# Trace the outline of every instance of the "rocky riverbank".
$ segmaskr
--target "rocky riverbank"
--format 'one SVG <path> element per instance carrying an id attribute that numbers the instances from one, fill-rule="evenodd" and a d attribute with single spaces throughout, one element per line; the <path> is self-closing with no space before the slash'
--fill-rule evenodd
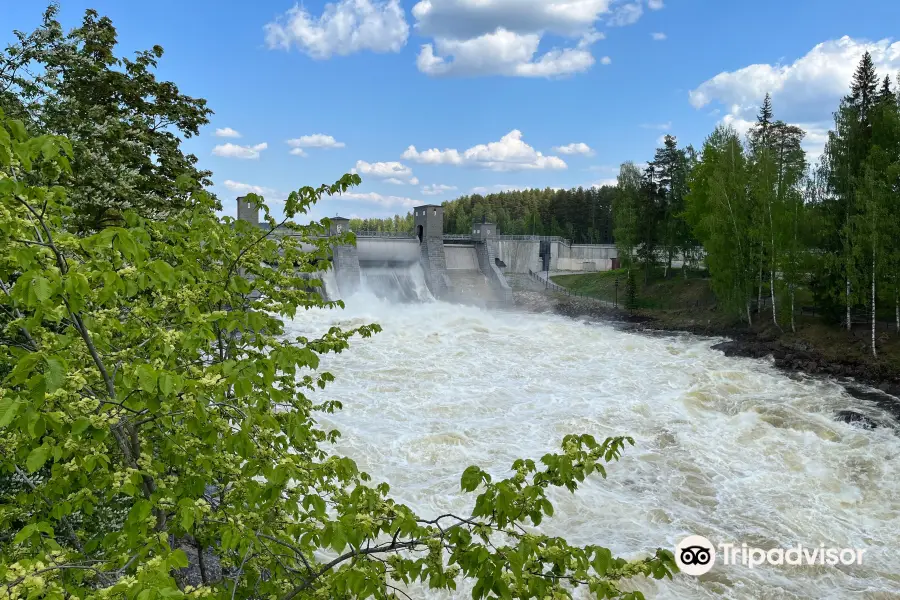
<path id="1" fill-rule="evenodd" d="M 730 356 L 761 358 L 772 357 L 776 366 L 785 371 L 832 377 L 844 383 L 853 395 L 875 402 L 900 419 L 900 371 L 890 362 L 864 358 L 864 353 L 843 353 L 841 348 L 827 348 L 827 353 L 807 341 L 795 336 L 776 334 L 764 327 L 753 329 L 727 324 L 706 314 L 641 311 L 631 313 L 590 298 L 572 297 L 535 290 L 514 290 L 514 302 L 518 309 L 533 312 L 549 312 L 574 318 L 584 318 L 614 322 L 620 326 L 639 331 L 678 331 L 709 336 L 730 338 L 712 347 Z M 867 391 L 861 385 L 882 391 L 885 396 Z M 858 420 L 858 415 L 848 414 L 844 420 L 853 421 Z"/>

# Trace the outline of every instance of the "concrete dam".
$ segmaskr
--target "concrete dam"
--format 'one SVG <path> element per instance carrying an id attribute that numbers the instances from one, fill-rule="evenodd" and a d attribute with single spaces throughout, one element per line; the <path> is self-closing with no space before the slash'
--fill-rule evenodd
<path id="1" fill-rule="evenodd" d="M 347 298 L 362 290 L 393 302 L 420 302 L 434 299 L 486 307 L 506 306 L 512 303 L 512 293 L 505 274 L 526 274 L 543 271 L 602 271 L 617 267 L 616 250 L 613 245 L 572 245 L 562 238 L 531 236 L 501 236 L 495 223 L 474 222 L 470 234 L 443 234 L 443 206 L 423 205 L 414 208 L 414 234 L 356 232 L 356 245 L 333 246 L 332 269 L 314 276 L 324 281 L 326 297 L 331 300 Z M 257 209 L 240 196 L 238 202 L 238 218 L 261 226 Z M 331 217 L 329 236 L 349 232 L 349 218 Z"/>

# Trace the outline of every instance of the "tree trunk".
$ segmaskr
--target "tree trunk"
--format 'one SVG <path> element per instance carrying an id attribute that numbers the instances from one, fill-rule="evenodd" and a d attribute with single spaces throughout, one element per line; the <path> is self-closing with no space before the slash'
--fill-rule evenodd
<path id="1" fill-rule="evenodd" d="M 746 304 L 746 310 L 748 322 L 748 325 L 752 327 L 753 321 L 752 323 L 751 310 L 751 304 L 749 300 L 748 300 Z"/>
<path id="2" fill-rule="evenodd" d="M 794 314 L 795 308 L 795 287 L 792 282 L 790 286 L 790 309 L 791 331 L 796 334 L 795 318 Z"/>
<path id="3" fill-rule="evenodd" d="M 872 268 L 871 301 L 871 308 L 872 312 L 871 317 L 871 344 L 873 357 L 877 358 L 876 341 L 876 259 L 875 250 L 873 247 Z"/>
<path id="4" fill-rule="evenodd" d="M 781 329 L 778 323 L 776 310 L 776 306 L 774 290 L 775 286 L 776 252 L 774 229 L 774 224 L 772 214 L 771 200 L 769 203 L 769 212 L 771 243 L 771 248 L 772 252 L 770 270 L 770 296 L 772 307 L 772 312 L 773 322 L 777 329 Z M 779 191 L 780 189 L 780 185 L 781 175 L 779 171 Z"/>
<path id="5" fill-rule="evenodd" d="M 895 310 L 896 330 L 899 335 L 900 333 L 900 295 L 895 291 Z"/>
<path id="6" fill-rule="evenodd" d="M 756 311 L 758 315 L 760 314 L 762 305 L 762 286 L 763 266 L 763 262 L 761 257 L 760 260 L 759 272 L 758 281 L 758 291 L 757 306 Z"/>
<path id="7" fill-rule="evenodd" d="M 775 285 L 774 274 L 774 269 L 770 274 L 770 296 L 772 307 L 772 312 L 773 322 L 776 327 L 780 329 L 777 318 L 776 308 L 776 304 L 774 290 Z"/>
<path id="8" fill-rule="evenodd" d="M 848 332 L 851 331 L 851 317 L 850 294 L 850 285 L 849 274 L 846 278 L 846 328 Z"/>

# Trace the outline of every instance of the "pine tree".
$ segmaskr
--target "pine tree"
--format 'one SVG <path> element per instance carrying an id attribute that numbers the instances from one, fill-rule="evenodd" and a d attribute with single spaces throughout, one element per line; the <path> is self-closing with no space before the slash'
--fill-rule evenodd
<path id="1" fill-rule="evenodd" d="M 886 103 L 896 102 L 896 96 L 892 88 L 890 76 L 886 75 L 882 82 L 882 86 L 879 91 L 877 101 L 879 105 Z"/>
<path id="2" fill-rule="evenodd" d="M 873 60 L 870 53 L 866 50 L 855 72 L 851 86 L 851 93 L 849 97 L 851 105 L 857 108 L 860 121 L 867 122 L 876 99 L 878 82 Z"/>

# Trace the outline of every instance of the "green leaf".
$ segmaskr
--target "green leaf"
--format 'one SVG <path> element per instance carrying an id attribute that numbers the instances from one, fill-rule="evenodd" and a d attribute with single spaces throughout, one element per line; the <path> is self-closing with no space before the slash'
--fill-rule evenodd
<path id="1" fill-rule="evenodd" d="M 39 302 L 43 302 L 50 298 L 52 290 L 50 281 L 43 277 L 36 277 L 31 280 L 31 288 L 36 298 Z"/>
<path id="2" fill-rule="evenodd" d="M 24 527 L 18 532 L 13 541 L 13 544 L 20 544 L 29 538 L 37 532 L 37 523 L 30 523 Z"/>
<path id="3" fill-rule="evenodd" d="M 78 435 L 84 432 L 91 424 L 91 420 L 83 416 L 76 419 L 73 423 L 71 429 L 71 434 Z"/>
<path id="4" fill-rule="evenodd" d="M 46 359 L 47 371 L 46 369 L 45 376 L 47 392 L 51 393 L 61 387 L 65 379 L 66 366 L 63 360 L 59 358 L 54 357 Z"/>
<path id="5" fill-rule="evenodd" d="M 183 568 L 188 567 L 189 563 L 188 559 L 184 551 L 180 550 L 176 550 L 169 556 L 168 561 L 170 568 Z"/>
<path id="6" fill-rule="evenodd" d="M 21 402 L 9 397 L 0 398 L 0 427 L 7 427 L 17 415 L 22 404 Z"/>
<path id="7" fill-rule="evenodd" d="M 151 366 L 147 365 L 140 365 L 137 369 L 138 382 L 141 389 L 146 392 L 151 393 L 155 392 L 157 387 L 157 374 Z"/>
<path id="8" fill-rule="evenodd" d="M 159 375 L 158 382 L 160 392 L 165 396 L 170 395 L 174 389 L 175 384 L 175 380 L 173 376 L 169 373 L 164 372 Z"/>
<path id="9" fill-rule="evenodd" d="M 51 452 L 51 447 L 45 444 L 41 446 L 33 449 L 29 454 L 26 460 L 26 466 L 31 473 L 33 473 L 40 469 L 45 463 L 49 457 Z"/>
<path id="10" fill-rule="evenodd" d="M 7 122 L 8 125 L 12 134 L 13 138 L 20 142 L 24 142 L 28 139 L 28 135 L 22 120 L 11 120 Z"/>

